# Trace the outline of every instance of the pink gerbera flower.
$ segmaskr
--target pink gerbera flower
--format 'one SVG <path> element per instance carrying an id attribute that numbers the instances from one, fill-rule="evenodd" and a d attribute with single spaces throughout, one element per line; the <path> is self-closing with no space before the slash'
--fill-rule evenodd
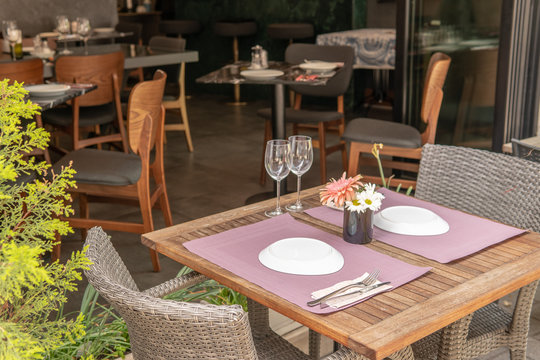
<path id="1" fill-rule="evenodd" d="M 347 178 L 345 171 L 339 180 L 332 179 L 327 183 L 325 188 L 321 190 L 320 195 L 320 200 L 323 205 L 333 205 L 339 207 L 343 206 L 346 201 L 350 201 L 355 198 L 355 193 L 362 184 L 359 180 L 363 176 L 357 175 L 353 177 Z"/>

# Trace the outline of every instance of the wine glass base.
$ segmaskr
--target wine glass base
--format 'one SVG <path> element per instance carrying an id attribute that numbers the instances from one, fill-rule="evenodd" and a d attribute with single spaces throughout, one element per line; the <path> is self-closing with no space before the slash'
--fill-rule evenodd
<path id="1" fill-rule="evenodd" d="M 286 206 L 286 209 L 290 212 L 302 212 L 304 209 L 301 203 L 293 203 L 295 204 L 290 204 Z"/>
<path id="2" fill-rule="evenodd" d="M 266 211 L 265 214 L 268 217 L 273 217 L 281 215 L 284 213 L 281 208 L 278 208 L 270 211 Z"/>

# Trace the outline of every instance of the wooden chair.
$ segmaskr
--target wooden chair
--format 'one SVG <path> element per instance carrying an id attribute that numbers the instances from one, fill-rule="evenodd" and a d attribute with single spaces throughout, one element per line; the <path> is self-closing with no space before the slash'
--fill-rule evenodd
<path id="1" fill-rule="evenodd" d="M 163 104 L 165 109 L 176 110 L 180 112 L 182 123 L 169 124 L 165 124 L 165 131 L 184 131 L 187 144 L 188 151 L 193 153 L 193 147 L 188 118 L 186 106 L 185 83 L 185 63 L 181 63 L 179 67 L 178 76 L 178 87 L 179 91 L 177 96 L 164 95 Z M 185 39 L 179 38 L 173 38 L 161 36 L 155 36 L 150 39 L 149 46 L 150 50 L 183 51 L 185 48 Z"/>
<path id="2" fill-rule="evenodd" d="M 152 81 L 141 82 L 134 86 L 129 99 L 127 117 L 130 153 L 92 149 L 80 149 L 67 154 L 52 167 L 56 172 L 63 166 L 73 163 L 73 167 L 77 172 L 74 177 L 78 188 L 69 189 L 71 193 L 79 195 L 80 217 L 67 219 L 72 227 L 86 229 L 98 225 L 111 230 L 130 232 L 142 234 L 154 230 L 152 207 L 158 202 L 167 226 L 172 226 L 172 220 L 166 188 L 163 163 L 163 135 L 164 109 L 161 104 L 166 78 L 166 74 L 158 69 Z M 90 218 L 88 203 L 92 201 L 135 204 L 139 206 L 142 216 L 142 223 L 106 220 Z M 154 271 L 161 271 L 157 252 L 151 249 L 150 252 Z M 151 191 L 150 177 L 154 178 L 155 185 Z M 153 163 L 149 154 L 154 150 Z"/>
<path id="3" fill-rule="evenodd" d="M 85 95 L 76 98 L 71 101 L 71 107 L 55 108 L 42 113 L 44 123 L 68 133 L 72 138 L 72 149 L 76 150 L 86 147 L 96 145 L 100 148 L 102 143 L 120 142 L 124 153 L 128 150 L 120 99 L 120 85 L 122 81 L 124 62 L 123 51 L 99 55 L 77 56 L 62 56 L 57 59 L 55 67 L 57 81 L 71 83 L 92 83 L 98 85 L 97 89 Z M 105 125 L 112 125 L 116 128 L 112 134 L 101 135 L 101 127 Z M 96 136 L 85 138 L 81 138 L 81 132 L 94 132 Z M 63 153 L 68 151 L 57 146 Z"/>
<path id="4" fill-rule="evenodd" d="M 359 165 L 377 167 L 376 159 L 370 154 L 374 143 L 383 143 L 384 146 L 379 155 L 407 159 L 420 160 L 422 152 L 422 144 L 434 144 L 439 113 L 443 97 L 443 87 L 451 60 L 448 56 L 442 53 L 434 53 L 431 58 L 425 79 L 420 117 L 426 128 L 421 132 L 412 126 L 401 123 L 365 118 L 353 119 L 348 123 L 342 138 L 350 144 L 349 152 L 348 175 L 354 175 L 359 173 Z M 417 162 L 413 162 L 393 159 L 382 159 L 383 167 L 417 173 L 419 166 Z M 401 183 L 403 187 L 416 186 L 416 180 L 397 178 L 392 181 L 396 186 Z M 380 175 L 370 176 L 362 172 L 363 181 L 382 184 Z M 361 156 L 367 153 L 367 157 Z"/>
<path id="5" fill-rule="evenodd" d="M 15 81 L 26 84 L 39 84 L 43 83 L 43 64 L 41 60 L 37 58 L 35 59 L 22 60 L 11 62 L 0 63 L 0 79 L 10 79 L 9 83 L 11 84 Z M 50 164 L 51 162 L 50 155 L 47 149 L 42 150 L 40 149 L 36 149 L 27 155 L 34 155 L 41 156 Z M 36 114 L 35 120 L 38 127 L 43 127 L 43 123 L 41 114 Z"/>
<path id="6" fill-rule="evenodd" d="M 540 184 L 540 164 L 508 155 L 471 148 L 425 144 L 421 158 L 415 197 L 495 220 L 513 226 L 540 232 L 540 198 L 538 194 L 538 184 Z M 441 359 L 464 360 L 478 357 L 500 347 L 509 347 L 512 360 L 526 360 L 526 346 L 530 315 L 538 281 L 534 281 L 519 290 L 513 313 L 509 313 L 494 303 L 484 307 L 439 331 L 412 345 L 416 359 Z"/>
<path id="7" fill-rule="evenodd" d="M 293 134 L 298 134 L 300 130 L 309 129 L 317 131 L 318 139 L 313 139 L 313 147 L 319 149 L 320 161 L 321 184 L 327 183 L 326 168 L 326 156 L 340 150 L 342 154 L 343 168 L 347 167 L 347 158 L 345 142 L 340 140 L 337 144 L 328 146 L 326 140 L 327 130 L 336 131 L 341 137 L 345 128 L 344 109 L 344 95 L 348 88 L 353 71 L 352 66 L 354 58 L 354 50 L 348 46 L 327 46 L 295 43 L 288 46 L 285 53 L 285 61 L 291 64 L 301 64 L 307 59 L 334 62 L 344 62 L 343 66 L 336 75 L 329 80 L 325 86 L 295 85 L 290 87 L 295 93 L 294 108 L 286 108 L 285 121 L 293 124 Z M 337 98 L 337 110 L 302 109 L 302 96 L 320 98 Z M 270 108 L 258 110 L 257 114 L 266 120 L 265 129 L 264 143 L 272 138 L 271 129 L 271 123 L 272 113 Z M 266 175 L 264 167 L 264 148 L 261 170 L 260 184 L 265 184 Z"/>

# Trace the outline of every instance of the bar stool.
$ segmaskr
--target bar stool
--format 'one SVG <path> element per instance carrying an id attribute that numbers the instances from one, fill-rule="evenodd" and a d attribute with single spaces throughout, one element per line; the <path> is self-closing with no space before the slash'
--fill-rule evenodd
<path id="1" fill-rule="evenodd" d="M 239 61 L 238 40 L 238 36 L 247 36 L 255 34 L 257 29 L 257 24 L 253 21 L 249 21 L 242 20 L 238 21 L 224 21 L 216 22 L 214 26 L 214 31 L 217 35 L 227 37 L 233 37 L 233 59 L 235 63 Z M 228 104 L 233 105 L 246 105 L 246 102 L 240 102 L 240 84 L 234 84 L 234 102 Z"/>
<path id="2" fill-rule="evenodd" d="M 185 37 L 185 35 L 189 35 L 201 32 L 201 25 L 199 21 L 195 20 L 162 20 L 159 24 L 159 29 L 160 33 L 168 35 L 173 35 L 179 37 Z"/>
<path id="3" fill-rule="evenodd" d="M 267 31 L 269 37 L 275 39 L 288 39 L 290 44 L 297 39 L 301 39 L 310 38 L 314 36 L 314 29 L 312 24 L 308 23 L 275 23 L 268 26 Z"/>

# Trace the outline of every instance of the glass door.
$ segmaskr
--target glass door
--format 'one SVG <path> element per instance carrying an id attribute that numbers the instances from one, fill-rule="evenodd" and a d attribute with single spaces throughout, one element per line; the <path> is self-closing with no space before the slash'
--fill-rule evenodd
<path id="1" fill-rule="evenodd" d="M 409 16 L 405 24 L 409 31 L 409 35 L 405 37 L 405 64 L 403 78 L 404 97 L 402 113 L 409 124 L 421 128 L 420 111 L 424 78 L 431 55 L 436 52 L 442 52 L 450 56 L 452 60 L 444 88 L 444 97 L 438 123 L 436 143 L 449 144 L 491 149 L 493 134 L 495 97 L 499 43 L 499 36 L 502 0 L 412 0 L 407 3 Z"/>

